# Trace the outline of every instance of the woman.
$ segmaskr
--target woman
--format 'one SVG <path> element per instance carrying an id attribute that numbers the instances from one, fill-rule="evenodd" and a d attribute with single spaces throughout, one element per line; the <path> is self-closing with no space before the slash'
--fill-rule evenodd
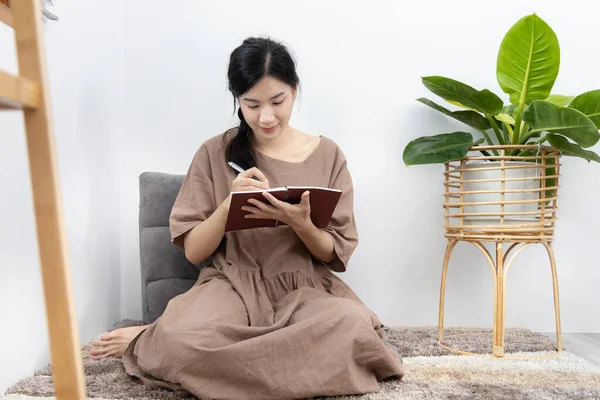
<path id="1" fill-rule="evenodd" d="M 289 123 L 299 84 L 294 61 L 284 46 L 269 39 L 249 38 L 231 53 L 228 75 L 229 88 L 239 106 L 240 127 L 207 140 L 196 153 L 172 210 L 170 222 L 173 244 L 184 249 L 187 258 L 196 265 L 210 256 L 212 263 L 201 270 L 197 283 L 187 292 L 171 300 L 162 316 L 149 326 L 120 329 L 107 334 L 96 343 L 92 353 L 95 358 L 122 354 L 126 371 L 148 384 L 175 389 L 185 389 L 203 399 L 281 399 L 374 392 L 378 390 L 378 381 L 392 377 L 401 378 L 405 372 L 401 359 L 383 340 L 383 326 L 375 314 L 367 308 L 349 287 L 331 271 L 343 272 L 358 240 L 353 211 L 353 187 L 344 154 L 331 139 L 307 134 L 294 129 Z M 274 218 L 286 224 L 275 228 L 263 228 L 224 233 L 231 192 L 263 189 L 287 185 L 308 185 L 341 189 L 342 195 L 328 227 L 320 230 L 310 220 L 309 192 L 304 193 L 300 205 L 286 204 L 266 195 L 269 205 L 254 203 L 243 207 L 254 218 Z M 227 165 L 231 160 L 246 170 L 239 174 Z"/>

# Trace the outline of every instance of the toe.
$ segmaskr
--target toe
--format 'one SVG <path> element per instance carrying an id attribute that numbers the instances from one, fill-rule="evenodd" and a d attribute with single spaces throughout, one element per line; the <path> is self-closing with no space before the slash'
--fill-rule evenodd
<path id="1" fill-rule="evenodd" d="M 120 355 L 120 353 L 117 348 L 113 349 L 112 349 L 108 351 L 106 355 L 109 356 L 113 356 Z"/>
<path id="2" fill-rule="evenodd" d="M 106 355 L 106 353 L 104 352 L 91 352 L 90 355 L 91 358 L 94 359 L 100 359 L 105 357 Z"/>
<path id="3" fill-rule="evenodd" d="M 103 348 L 109 345 L 110 344 L 105 341 L 93 341 L 92 344 L 94 348 Z"/>
<path id="4" fill-rule="evenodd" d="M 91 353 L 93 359 L 98 360 L 96 359 L 101 359 L 116 356 L 120 356 L 123 352 L 121 351 L 122 347 L 120 346 L 111 346 L 102 350 Z"/>

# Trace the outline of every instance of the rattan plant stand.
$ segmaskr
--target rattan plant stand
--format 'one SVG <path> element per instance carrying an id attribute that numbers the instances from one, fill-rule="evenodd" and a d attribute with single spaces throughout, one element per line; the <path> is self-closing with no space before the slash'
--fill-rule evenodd
<path id="1" fill-rule="evenodd" d="M 441 282 L 438 329 L 438 341 L 441 346 L 463 355 L 484 355 L 456 349 L 445 343 L 443 331 L 445 294 L 448 265 L 453 251 L 459 242 L 471 243 L 481 251 L 487 260 L 492 271 L 494 286 L 494 309 L 492 355 L 501 358 L 535 358 L 504 355 L 506 285 L 507 275 L 516 257 L 526 248 L 535 244 L 541 244 L 547 251 L 552 274 L 556 330 L 557 352 L 534 357 L 536 358 L 554 356 L 562 351 L 562 345 L 557 271 L 552 246 L 556 217 L 560 170 L 560 153 L 556 148 L 534 145 L 507 145 L 503 146 L 473 146 L 465 158 L 445 163 L 444 182 L 445 235 L 447 243 L 443 266 Z M 495 243 L 495 255 L 491 254 L 483 243 Z"/>

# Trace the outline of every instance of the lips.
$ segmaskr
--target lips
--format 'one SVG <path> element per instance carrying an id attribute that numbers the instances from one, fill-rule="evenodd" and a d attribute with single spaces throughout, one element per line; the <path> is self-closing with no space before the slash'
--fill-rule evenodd
<path id="1" fill-rule="evenodd" d="M 275 131 L 277 129 L 278 125 L 275 126 L 270 128 L 263 128 L 261 127 L 262 130 L 266 133 L 271 133 Z"/>

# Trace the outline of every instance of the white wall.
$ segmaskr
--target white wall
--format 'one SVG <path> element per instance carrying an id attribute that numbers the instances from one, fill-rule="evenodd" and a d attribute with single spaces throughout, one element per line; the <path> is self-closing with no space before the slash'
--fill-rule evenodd
<path id="1" fill-rule="evenodd" d="M 120 2 L 115 0 L 106 2 L 82 1 L 61 1 L 55 9 L 61 21 L 46 25 L 47 63 L 49 72 L 59 168 L 76 308 L 81 341 L 86 342 L 120 318 L 119 225 L 118 148 L 114 143 L 120 132 L 122 113 L 120 90 L 121 69 L 120 58 L 121 17 Z M 0 113 L 0 176 L 3 182 L 0 206 L 0 393 L 17 380 L 33 373 L 34 369 L 44 366 L 49 360 L 47 330 L 29 176 L 25 139 L 21 113 Z M 0 24 L 0 69 L 17 72 L 13 31 Z"/>
<path id="2" fill-rule="evenodd" d="M 480 1 L 420 2 L 375 1 L 371 2 L 323 1 L 198 2 L 175 0 L 169 3 L 132 0 L 125 3 L 124 68 L 124 114 L 123 155 L 121 167 L 122 317 L 141 317 L 137 219 L 137 176 L 144 170 L 184 173 L 197 147 L 206 139 L 232 126 L 232 101 L 225 86 L 228 54 L 248 35 L 269 35 L 290 44 L 298 58 L 303 90 L 300 106 L 292 121 L 297 128 L 313 134 L 324 134 L 339 142 L 348 157 L 356 188 L 356 211 L 361 241 L 344 278 L 388 325 L 436 325 L 440 274 L 445 245 L 442 226 L 442 166 L 404 167 L 400 157 L 407 141 L 419 136 L 464 129 L 414 100 L 430 93 L 420 84 L 420 77 L 435 74 L 449 76 L 479 88 L 486 87 L 504 96 L 495 79 L 496 54 L 503 35 L 518 18 L 535 11 L 555 29 L 562 47 L 561 71 L 554 92 L 573 95 L 600 86 L 598 44 L 594 35 L 599 6 L 592 2 L 576 1 L 558 5 L 543 1 L 509 1 L 498 7 L 484 6 Z M 600 239 L 595 201 L 600 193 L 600 166 L 565 158 L 555 248 L 560 281 L 563 328 L 568 331 L 600 331 L 600 298 L 595 287 L 600 279 L 596 244 Z M 525 251 L 509 275 L 507 325 L 549 331 L 553 329 L 552 291 L 549 268 L 541 247 Z M 476 249 L 461 245 L 456 251 L 448 279 L 447 324 L 492 326 L 492 282 L 488 266 Z"/>

